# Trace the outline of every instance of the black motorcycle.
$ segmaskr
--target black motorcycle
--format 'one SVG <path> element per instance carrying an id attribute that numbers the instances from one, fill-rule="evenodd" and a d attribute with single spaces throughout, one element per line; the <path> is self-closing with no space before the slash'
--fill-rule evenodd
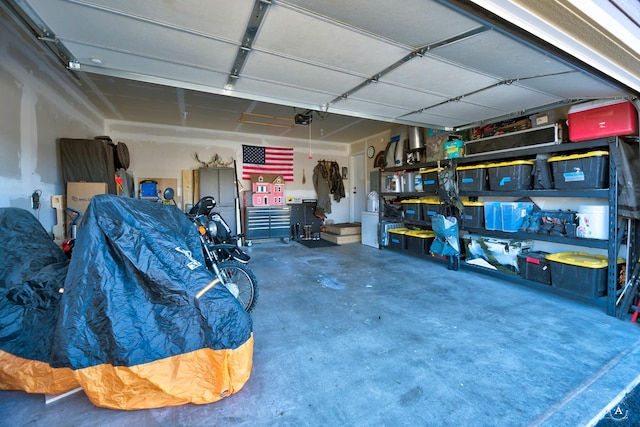
<path id="1" fill-rule="evenodd" d="M 219 214 L 213 210 L 216 205 L 215 199 L 210 196 L 202 197 L 190 210 L 186 215 L 197 228 L 201 242 L 207 267 L 220 281 L 240 302 L 246 311 L 250 313 L 255 306 L 258 295 L 258 285 L 256 277 L 247 264 L 251 257 L 236 245 L 240 235 L 232 236 L 230 227 Z M 175 202 L 173 189 L 169 188 L 164 191 L 164 198 Z"/>

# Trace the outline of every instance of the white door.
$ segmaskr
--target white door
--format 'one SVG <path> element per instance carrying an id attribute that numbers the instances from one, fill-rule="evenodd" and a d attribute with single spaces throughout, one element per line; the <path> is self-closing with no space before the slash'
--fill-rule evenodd
<path id="1" fill-rule="evenodd" d="M 351 156 L 350 164 L 351 174 L 349 182 L 351 194 L 351 222 L 357 223 L 361 223 L 361 212 L 366 211 L 367 201 L 365 171 L 365 157 L 364 153 L 359 153 Z"/>

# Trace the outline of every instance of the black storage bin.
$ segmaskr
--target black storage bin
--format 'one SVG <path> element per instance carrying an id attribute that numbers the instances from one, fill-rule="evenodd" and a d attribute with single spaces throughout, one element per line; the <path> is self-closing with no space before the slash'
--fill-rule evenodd
<path id="1" fill-rule="evenodd" d="M 422 220 L 422 207 L 420 201 L 415 199 L 405 200 L 401 202 L 404 215 L 404 220 L 408 222 L 413 222 Z"/>
<path id="2" fill-rule="evenodd" d="M 491 191 L 517 191 L 530 189 L 532 181 L 532 173 L 534 161 L 518 160 L 516 161 L 496 163 L 487 165 L 487 173 L 489 177 L 489 187 Z"/>
<path id="3" fill-rule="evenodd" d="M 591 254 L 580 252 L 561 252 L 548 255 L 546 258 L 551 261 L 551 275 L 552 287 L 564 290 L 583 297 L 592 298 L 603 296 L 606 292 L 607 283 L 608 261 L 605 256 Z"/>
<path id="4" fill-rule="evenodd" d="M 489 185 L 488 176 L 486 172 L 487 165 L 482 164 L 478 165 L 460 166 L 456 168 L 458 179 L 458 187 L 459 191 L 484 191 L 489 190 Z"/>
<path id="5" fill-rule="evenodd" d="M 429 253 L 430 245 L 436 235 L 431 231 L 425 230 L 413 230 L 409 231 L 404 235 L 407 249 L 408 252 L 413 254 L 422 256 L 426 255 L 430 255 Z"/>
<path id="6" fill-rule="evenodd" d="M 439 184 L 438 177 L 438 171 L 442 169 L 434 168 L 432 169 L 425 169 L 419 170 L 422 178 L 422 191 L 428 194 L 434 195 L 438 193 L 438 188 Z"/>
<path id="7" fill-rule="evenodd" d="M 547 252 L 538 251 L 535 251 L 524 254 L 518 254 L 518 267 L 520 272 L 520 276 L 525 279 L 545 284 L 546 285 L 551 285 L 551 274 L 550 261 L 546 259 Z"/>
<path id="8" fill-rule="evenodd" d="M 389 248 L 393 250 L 400 251 L 405 251 L 407 250 L 405 234 L 409 230 L 405 228 L 397 228 L 388 230 L 389 242 Z"/>
<path id="9" fill-rule="evenodd" d="M 484 228 L 485 224 L 484 219 L 485 219 L 484 212 L 484 202 L 475 202 L 463 201 L 463 211 L 461 217 L 461 226 L 463 229 L 472 228 Z"/>
<path id="10" fill-rule="evenodd" d="M 433 217 L 439 214 L 442 214 L 443 209 L 442 205 L 439 200 L 423 200 L 421 205 L 422 215 L 421 220 L 423 225 L 429 227 L 431 226 L 432 220 Z"/>
<path id="11" fill-rule="evenodd" d="M 609 171 L 608 151 L 594 151 L 588 153 L 549 157 L 548 162 L 551 166 L 553 177 L 554 185 L 556 189 L 590 189 L 607 188 Z"/>

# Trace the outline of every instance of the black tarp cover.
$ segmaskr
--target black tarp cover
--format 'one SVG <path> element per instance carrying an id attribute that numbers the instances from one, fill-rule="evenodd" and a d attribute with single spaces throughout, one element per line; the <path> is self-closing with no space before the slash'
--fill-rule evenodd
<path id="1" fill-rule="evenodd" d="M 17 208 L 0 208 L 0 302 L 0 390 L 21 390 L 33 393 L 55 394 L 68 391 L 79 386 L 69 368 L 52 368 L 49 362 L 61 295 L 58 290 L 63 287 L 69 263 L 65 255 L 31 212 Z"/>
<path id="2" fill-rule="evenodd" d="M 197 230 L 176 206 L 109 195 L 100 195 L 93 197 L 82 221 L 65 282 L 51 355 L 51 366 L 70 368 L 91 401 L 98 406 L 125 409 L 137 409 L 193 403 L 211 403 L 239 390 L 249 378 L 252 364 L 253 340 L 251 319 L 236 299 L 222 285 L 215 285 L 199 299 L 195 296 L 216 278 L 206 269 Z"/>

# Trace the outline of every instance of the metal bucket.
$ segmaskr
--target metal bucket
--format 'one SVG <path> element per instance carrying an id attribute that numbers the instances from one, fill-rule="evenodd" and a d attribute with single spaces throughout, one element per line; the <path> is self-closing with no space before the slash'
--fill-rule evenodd
<path id="1" fill-rule="evenodd" d="M 409 145 L 408 150 L 418 150 L 424 148 L 425 144 L 423 129 L 424 128 L 412 126 L 408 128 L 409 140 Z"/>

